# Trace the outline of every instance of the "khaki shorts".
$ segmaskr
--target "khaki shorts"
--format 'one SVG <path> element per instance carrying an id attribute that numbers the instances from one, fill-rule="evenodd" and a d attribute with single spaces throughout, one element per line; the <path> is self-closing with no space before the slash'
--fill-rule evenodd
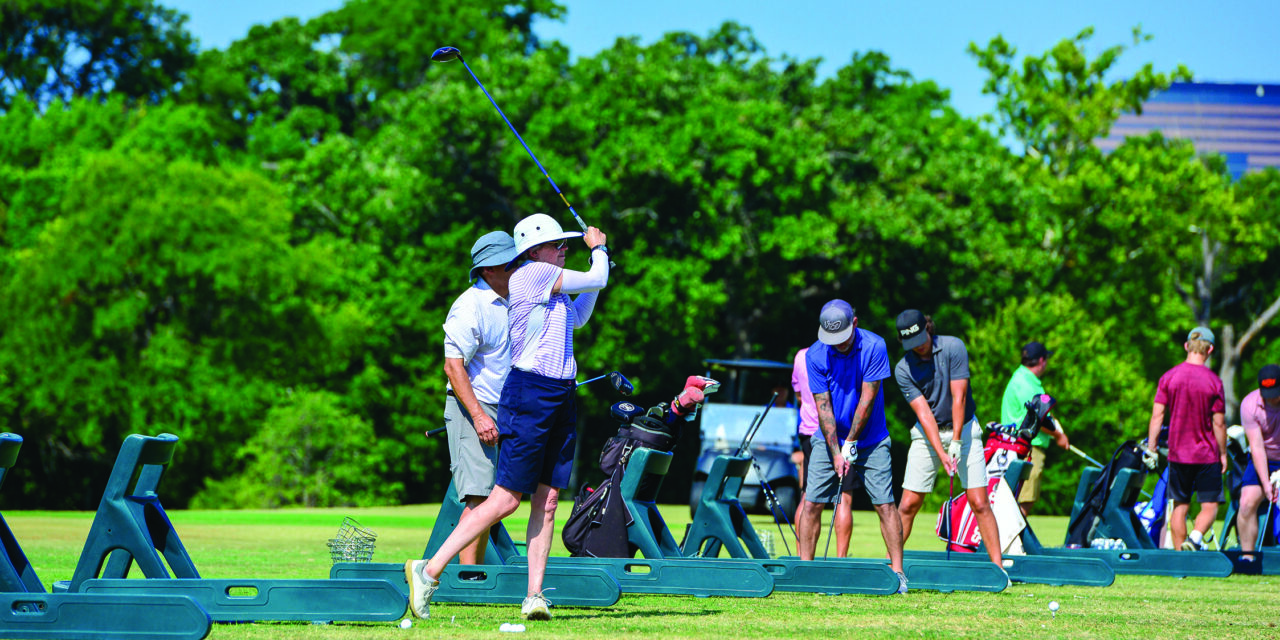
<path id="1" fill-rule="evenodd" d="M 1018 496 L 1018 503 L 1031 503 L 1037 501 L 1040 496 L 1043 470 L 1045 466 L 1046 454 L 1045 449 L 1032 446 L 1030 453 L 1030 460 L 1032 464 L 1032 469 L 1030 475 L 1023 485 Z"/>
<path id="2" fill-rule="evenodd" d="M 476 432 L 471 416 L 452 395 L 446 395 L 444 417 L 448 440 L 450 463 L 454 489 L 459 499 L 465 500 L 468 496 L 487 497 L 495 484 L 495 462 L 497 455 L 496 447 L 484 445 Z M 480 403 L 483 410 L 491 419 L 496 419 L 497 405 Z"/>
<path id="3" fill-rule="evenodd" d="M 920 424 L 916 423 L 912 431 L 912 438 L 908 453 L 903 489 L 919 493 L 929 493 L 933 490 L 940 466 L 938 457 L 924 436 Z M 975 415 L 962 429 L 960 462 L 957 474 L 964 489 L 986 487 L 987 483 L 981 428 Z M 940 435 L 943 447 L 947 449 L 952 439 L 952 432 L 942 431 Z"/>

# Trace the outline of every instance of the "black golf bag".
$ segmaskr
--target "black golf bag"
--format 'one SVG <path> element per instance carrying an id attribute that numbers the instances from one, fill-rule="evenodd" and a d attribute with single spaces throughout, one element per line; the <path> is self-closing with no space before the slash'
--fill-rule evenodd
<path id="1" fill-rule="evenodd" d="M 1094 531 L 1101 519 L 1110 494 L 1112 482 L 1120 469 L 1131 469 L 1145 472 L 1146 468 L 1143 463 L 1143 449 L 1133 440 L 1128 440 L 1119 446 L 1092 487 L 1082 506 L 1068 524 L 1066 542 L 1067 547 L 1089 547 L 1094 537 Z"/>
<path id="2" fill-rule="evenodd" d="M 666 404 L 655 406 L 646 412 L 629 402 L 616 402 L 611 409 L 611 416 L 621 424 L 617 435 L 609 439 L 601 452 L 600 468 L 608 477 L 594 488 L 584 485 L 575 499 L 571 513 L 562 530 L 562 539 L 568 551 L 575 557 L 634 557 L 637 549 L 628 542 L 627 528 L 632 522 L 619 493 L 625 468 L 633 451 L 641 447 L 670 453 L 678 439 L 680 418 Z M 639 493 L 656 492 L 656 485 L 646 488 L 642 485 Z"/>

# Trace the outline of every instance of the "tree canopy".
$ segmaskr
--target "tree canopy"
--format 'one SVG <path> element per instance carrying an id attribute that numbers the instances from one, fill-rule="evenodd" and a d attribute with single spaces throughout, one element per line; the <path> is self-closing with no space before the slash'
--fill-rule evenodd
<path id="1" fill-rule="evenodd" d="M 597 54 L 573 59 L 563 44 L 538 40 L 532 21 L 564 14 L 551 0 L 448 2 L 356 0 L 306 23 L 292 18 L 256 27 L 224 50 L 196 50 L 182 15 L 148 0 L 3 2 L 0 137 L 0 402 L 10 430 L 24 436 L 22 488 L 0 498 L 24 506 L 92 508 L 115 451 L 127 433 L 175 433 L 184 441 L 165 483 L 167 502 L 213 507 L 364 504 L 438 501 L 448 481 L 447 446 L 423 433 L 441 424 L 444 381 L 440 328 L 451 302 L 465 287 L 471 241 L 538 211 L 568 221 L 563 203 L 462 67 L 429 62 L 435 45 L 455 45 L 583 218 L 606 232 L 619 267 L 575 344 L 580 371 L 627 373 L 642 405 L 663 401 L 707 358 L 752 357 L 785 360 L 814 341 L 817 310 L 834 296 L 857 307 L 860 326 L 890 338 L 898 311 L 919 307 L 970 346 L 979 417 L 992 421 L 1022 343 L 1039 339 L 1056 352 L 1044 381 L 1075 444 L 1101 458 L 1123 439 L 1144 434 L 1156 378 L 1182 359 L 1182 337 L 1198 322 L 1222 330 L 1217 367 L 1234 402 L 1262 363 L 1278 361 L 1275 210 L 1280 174 L 1272 170 L 1232 182 L 1220 158 L 1200 155 L 1186 143 L 1152 134 L 1103 155 L 1092 144 L 1119 114 L 1190 73 L 1182 68 L 1114 77 L 1120 45 L 1091 54 L 1091 30 L 1024 59 L 1000 37 L 970 50 L 999 106 L 987 121 L 958 115 L 944 87 L 912 76 L 876 50 L 856 53 L 829 78 L 818 78 L 817 61 L 771 56 L 746 26 L 729 22 L 706 34 L 670 33 L 652 44 L 625 37 Z M 611 433 L 606 388 L 581 391 L 582 451 L 595 451 Z M 1043 511 L 1069 509 L 1080 461 L 1056 453 Z M 891 435 L 905 447 L 911 412 L 889 389 Z M 687 490 L 672 477 L 664 498 L 681 501 Z M 569 268 L 585 268 L 585 251 L 571 251 Z M 691 428 L 680 446 L 697 447 Z"/>

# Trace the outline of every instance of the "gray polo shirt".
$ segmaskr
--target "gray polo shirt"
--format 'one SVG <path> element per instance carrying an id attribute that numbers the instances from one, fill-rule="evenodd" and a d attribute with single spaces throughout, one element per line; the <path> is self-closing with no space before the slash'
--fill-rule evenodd
<path id="1" fill-rule="evenodd" d="M 951 381 L 970 378 L 968 355 L 963 341 L 953 336 L 935 336 L 931 360 L 923 360 L 911 350 L 895 365 L 895 378 L 906 400 L 910 402 L 917 397 L 923 396 L 930 406 L 940 431 L 952 430 L 952 396 L 950 386 Z M 965 404 L 965 421 L 971 420 L 976 410 L 970 387 Z"/>

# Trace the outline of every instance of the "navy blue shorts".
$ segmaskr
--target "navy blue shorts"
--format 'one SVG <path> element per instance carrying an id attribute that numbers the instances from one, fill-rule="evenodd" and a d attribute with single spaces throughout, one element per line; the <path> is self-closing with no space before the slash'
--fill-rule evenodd
<path id="1" fill-rule="evenodd" d="M 513 368 L 506 379 L 499 403 L 497 423 L 500 436 L 499 456 L 496 467 L 495 485 L 524 494 L 533 494 L 541 483 L 561 490 L 568 487 L 572 470 L 576 437 L 576 406 L 573 380 L 559 380 Z"/>
<path id="2" fill-rule="evenodd" d="M 1261 486 L 1261 482 L 1257 475 L 1251 457 L 1242 476 L 1242 486 L 1252 485 Z M 1268 459 L 1268 478 L 1280 468 L 1280 461 Z"/>
<path id="3" fill-rule="evenodd" d="M 1198 501 L 1202 503 L 1206 502 L 1217 503 L 1223 502 L 1224 496 L 1221 465 L 1217 463 L 1201 464 L 1193 464 L 1179 463 L 1170 461 L 1169 466 L 1168 497 L 1178 503 L 1189 503 L 1192 493 L 1196 494 Z"/>

